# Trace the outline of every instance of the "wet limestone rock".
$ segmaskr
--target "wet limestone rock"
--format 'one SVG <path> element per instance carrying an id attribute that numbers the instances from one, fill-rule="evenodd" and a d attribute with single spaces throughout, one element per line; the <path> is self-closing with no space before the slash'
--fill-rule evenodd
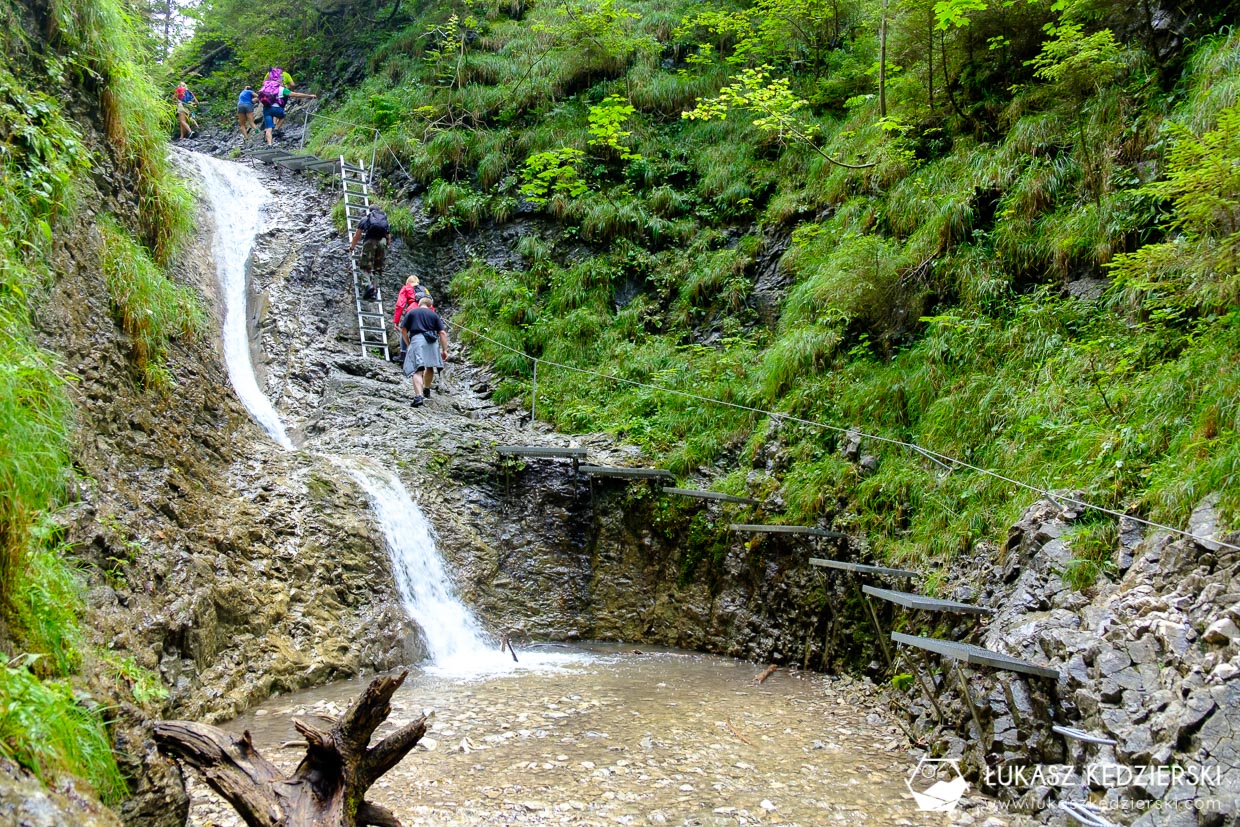
<path id="1" fill-rule="evenodd" d="M 37 779 L 7 759 L 0 756 L 0 824 L 15 825 L 22 827 L 121 827 L 122 822 L 114 812 L 101 805 L 90 796 L 79 792 L 70 785 L 50 790 Z"/>

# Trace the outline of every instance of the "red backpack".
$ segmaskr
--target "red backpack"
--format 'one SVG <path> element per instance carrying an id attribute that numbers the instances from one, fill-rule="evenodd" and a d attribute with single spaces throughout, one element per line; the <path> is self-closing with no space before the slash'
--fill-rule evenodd
<path id="1" fill-rule="evenodd" d="M 263 106 L 268 107 L 276 105 L 279 100 L 279 95 L 282 84 L 282 69 L 279 67 L 272 67 L 267 77 L 264 81 L 258 92 L 258 99 Z"/>

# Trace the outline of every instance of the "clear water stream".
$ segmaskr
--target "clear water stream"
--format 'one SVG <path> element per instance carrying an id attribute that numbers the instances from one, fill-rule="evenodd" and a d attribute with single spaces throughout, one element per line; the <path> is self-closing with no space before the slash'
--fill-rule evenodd
<path id="1" fill-rule="evenodd" d="M 379 736 L 434 706 L 431 729 L 421 745 L 373 788 L 369 798 L 392 809 L 405 825 L 691 824 L 696 825 L 947 825 L 947 815 L 919 811 L 903 781 L 914 765 L 904 750 L 905 739 L 858 708 L 856 690 L 821 675 L 777 672 L 759 686 L 753 682 L 761 666 L 713 656 L 611 645 L 576 650 L 589 658 L 554 669 L 465 681 L 425 672 L 412 673 L 393 699 L 393 715 Z M 305 750 L 290 743 L 293 717 L 337 716 L 366 683 L 351 681 L 271 700 L 228 725 L 234 732 L 249 730 L 262 753 L 290 770 Z M 233 827 L 228 809 L 198 787 L 191 824 Z"/>

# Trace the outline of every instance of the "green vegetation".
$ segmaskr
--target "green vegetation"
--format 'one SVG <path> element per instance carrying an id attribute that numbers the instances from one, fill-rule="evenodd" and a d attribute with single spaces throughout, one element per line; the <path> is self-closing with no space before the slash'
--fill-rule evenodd
<path id="1" fill-rule="evenodd" d="M 116 802 L 125 792 L 126 788 L 111 752 L 110 740 L 97 712 L 84 707 L 74 695 L 72 687 L 65 680 L 40 680 L 30 671 L 37 656 L 29 655 L 0 666 L 0 697 L 5 700 L 0 706 L 0 751 L 46 780 L 58 773 L 66 772 L 81 776 L 105 802 Z"/>
<path id="2" fill-rule="evenodd" d="M 944 567 L 982 541 L 994 541 L 1033 494 L 979 468 L 1041 487 L 1081 490 L 1091 502 L 1180 526 L 1204 493 L 1221 492 L 1224 520 L 1240 519 L 1240 380 L 1237 257 L 1240 186 L 1232 160 L 1240 149 L 1240 38 L 1228 27 L 1235 10 L 1183 6 L 1174 24 L 1190 36 L 1174 43 L 1141 28 L 1126 4 L 1111 2 L 822 3 L 817 0 L 762 0 L 712 5 L 646 0 L 579 0 L 511 5 L 480 0 L 412 8 L 396 5 L 364 78 L 332 114 L 344 123 L 319 124 L 310 144 L 324 154 L 367 154 L 379 129 L 382 166 L 400 164 L 425 186 L 432 233 L 506 219 L 521 198 L 557 229 L 550 238 L 526 237 L 517 246 L 525 265 L 507 272 L 477 261 L 454 276 L 451 288 L 464 334 L 500 370 L 499 401 L 530 394 L 534 356 L 538 360 L 538 412 L 565 430 L 603 430 L 645 446 L 661 464 L 684 475 L 715 467 L 722 489 L 747 494 L 747 467 L 769 467 L 791 522 L 815 521 L 866 534 L 880 557 Z M 865 476 L 837 454 L 840 432 L 854 426 L 890 442 L 868 441 L 878 469 Z M 682 577 L 714 554 L 711 538 L 699 537 Z M 1074 583 L 1107 568 L 1090 545 Z M 894 442 L 906 442 L 975 466 L 941 462 Z M 240 45 L 221 73 L 253 59 Z M 773 419 L 751 407 L 821 424 Z M 729 408 L 658 388 L 725 401 Z M 600 372 L 647 384 L 620 384 Z"/>
<path id="3" fill-rule="evenodd" d="M 103 237 L 103 269 L 106 285 L 121 326 L 130 338 L 136 367 L 142 370 L 148 385 L 164 388 L 173 382 L 164 364 L 168 339 L 175 336 L 191 336 L 205 329 L 206 318 L 195 291 L 172 282 L 156 264 L 144 247 L 136 241 L 111 217 L 103 215 L 99 224 Z"/>
<path id="4" fill-rule="evenodd" d="M 0 70 L 0 446 L 0 611 L 8 637 L 0 642 L 0 751 L 45 779 L 65 772 L 83 778 L 106 801 L 117 801 L 125 792 L 99 708 L 86 705 L 74 688 L 74 675 L 86 658 L 78 617 L 81 606 L 79 578 L 61 534 L 50 517 L 71 474 L 69 449 L 74 417 L 57 359 L 37 346 L 30 318 L 32 307 L 57 286 L 53 258 L 58 239 L 82 221 L 93 176 L 125 181 L 134 199 L 118 219 L 103 224 L 107 284 L 122 323 L 135 342 L 135 360 L 157 384 L 163 378 L 162 357 L 169 336 L 187 332 L 202 316 L 183 288 L 174 287 L 162 272 L 192 222 L 190 192 L 174 179 L 165 148 L 171 108 L 139 63 L 142 41 L 121 0 L 57 0 L 35 14 L 24 4 L 0 0 L 0 41 L 7 58 Z M 89 148 L 84 130 L 93 125 L 108 142 Z"/>

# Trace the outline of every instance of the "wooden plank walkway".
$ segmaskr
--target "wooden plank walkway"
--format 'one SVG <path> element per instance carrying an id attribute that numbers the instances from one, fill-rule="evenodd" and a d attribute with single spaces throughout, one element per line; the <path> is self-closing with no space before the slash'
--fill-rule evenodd
<path id="1" fill-rule="evenodd" d="M 588 450 L 584 448 L 545 446 L 500 445 L 495 448 L 498 454 L 506 456 L 523 456 L 537 458 L 566 458 L 580 460 L 586 458 Z"/>
<path id="2" fill-rule="evenodd" d="M 580 465 L 579 470 L 589 476 L 611 477 L 629 479 L 663 479 L 674 480 L 674 476 L 671 472 L 663 469 L 615 467 L 588 465 Z"/>
<path id="3" fill-rule="evenodd" d="M 848 562 L 831 560 L 819 558 L 811 558 L 809 562 L 812 566 L 837 569 L 860 574 L 869 574 L 908 578 L 920 577 L 920 573 L 915 571 Z"/>
<path id="4" fill-rule="evenodd" d="M 956 601 L 936 599 L 921 595 L 885 589 L 865 585 L 861 588 L 865 594 L 914 610 L 949 612 L 953 613 L 986 615 L 993 614 L 993 610 L 971 604 Z"/>
<path id="5" fill-rule="evenodd" d="M 750 533 L 770 533 L 802 535 L 824 537 L 844 538 L 848 535 L 839 532 L 808 526 L 749 524 L 730 524 L 728 529 L 735 532 Z"/>
<path id="6" fill-rule="evenodd" d="M 1057 733 L 1069 739 L 1081 741 L 1087 743 L 1108 746 L 1113 746 L 1117 744 L 1117 740 L 1101 736 L 1092 734 L 1078 728 L 1061 726 L 1056 725 L 1051 728 L 1053 732 Z"/>
<path id="7" fill-rule="evenodd" d="M 891 639 L 896 642 L 930 651 L 958 662 L 990 667 L 995 669 L 1011 671 L 1057 680 L 1060 676 L 1057 670 L 1035 664 L 1010 656 L 970 644 L 943 640 L 935 638 L 918 637 L 895 632 L 891 632 Z"/>
<path id="8" fill-rule="evenodd" d="M 1116 827 L 1115 823 L 1102 816 L 1100 811 L 1096 806 L 1078 802 L 1062 802 L 1057 805 L 1061 810 L 1073 820 L 1087 827 Z"/>
<path id="9" fill-rule="evenodd" d="M 695 489 L 687 489 L 672 487 L 664 487 L 663 492 L 670 494 L 695 498 L 734 503 L 752 506 L 756 506 L 760 504 L 757 500 L 714 491 Z"/>

